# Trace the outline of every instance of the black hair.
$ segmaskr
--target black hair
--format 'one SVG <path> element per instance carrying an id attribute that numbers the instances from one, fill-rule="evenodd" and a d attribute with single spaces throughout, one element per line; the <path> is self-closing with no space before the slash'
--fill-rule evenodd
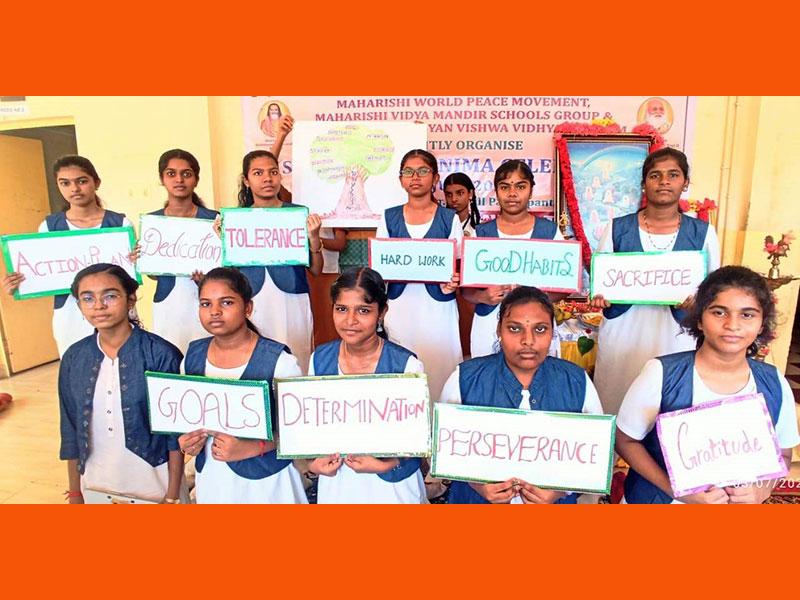
<path id="1" fill-rule="evenodd" d="M 139 287 L 139 284 L 125 269 L 118 265 L 107 263 L 98 263 L 89 266 L 83 269 L 76 274 L 70 289 L 71 295 L 78 299 L 80 283 L 85 277 L 98 274 L 107 274 L 116 278 L 119 282 L 126 294 L 126 299 L 135 294 Z M 129 313 L 128 320 L 141 329 L 142 325 L 138 317 L 133 316 Z"/>
<path id="2" fill-rule="evenodd" d="M 719 293 L 731 288 L 737 288 L 750 294 L 757 300 L 762 312 L 762 330 L 747 351 L 747 356 L 754 356 L 758 351 L 759 347 L 767 344 L 773 339 L 776 325 L 776 310 L 773 296 L 763 277 L 757 273 L 743 266 L 725 266 L 714 271 L 708 275 L 698 288 L 694 302 L 682 321 L 682 328 L 697 340 L 696 348 L 700 348 L 704 341 L 704 335 L 700 327 L 703 314 L 708 307 L 712 304 Z"/>
<path id="3" fill-rule="evenodd" d="M 210 281 L 224 281 L 235 293 L 241 297 L 245 306 L 252 301 L 253 295 L 252 288 L 248 280 L 242 272 L 238 269 L 230 267 L 217 267 L 205 274 L 198 286 L 198 295 L 202 295 L 202 290 L 205 284 Z M 260 336 L 260 331 L 247 317 L 245 320 L 247 328 Z"/>
<path id="4" fill-rule="evenodd" d="M 242 172 L 239 184 L 238 201 L 239 207 L 251 207 L 254 203 L 254 199 L 252 191 L 245 183 L 252 161 L 256 159 L 265 157 L 273 160 L 278 165 L 278 158 L 271 152 L 264 150 L 256 150 L 248 153 L 244 156 L 242 166 Z"/>
<path id="5" fill-rule="evenodd" d="M 443 190 L 450 185 L 460 185 L 466 188 L 468 192 L 472 192 L 472 196 L 469 203 L 468 212 L 468 218 L 469 224 L 473 227 L 477 226 L 480 222 L 480 215 L 477 203 L 476 193 L 474 183 L 468 175 L 460 172 L 455 172 L 448 175 L 445 179 L 443 185 Z"/>
<path id="6" fill-rule="evenodd" d="M 90 160 L 82 156 L 76 155 L 66 155 L 57 159 L 53 165 L 52 171 L 57 184 L 57 176 L 59 171 L 64 168 L 72 167 L 76 167 L 86 172 L 94 181 L 96 186 L 102 182 L 96 169 Z M 71 206 L 65 198 L 63 210 L 68 210 Z M 95 194 L 96 205 L 102 207 L 101 199 Z"/>
<path id="7" fill-rule="evenodd" d="M 363 293 L 364 301 L 368 304 L 376 303 L 378 307 L 378 314 L 382 313 L 388 305 L 388 296 L 385 282 L 379 272 L 367 267 L 352 267 L 344 270 L 331 287 L 330 293 L 332 302 L 335 305 L 342 291 L 360 289 Z M 387 340 L 387 333 L 379 327 L 377 334 Z"/>
<path id="8" fill-rule="evenodd" d="M 401 171 L 405 166 L 406 162 L 413 157 L 417 157 L 423 160 L 429 168 L 431 168 L 434 176 L 438 175 L 438 162 L 434 155 L 423 149 L 413 149 L 408 152 L 402 157 L 400 165 Z"/>
<path id="9" fill-rule="evenodd" d="M 521 286 L 514 289 L 506 295 L 500 305 L 498 316 L 498 322 L 500 324 L 514 306 L 530 303 L 540 303 L 549 315 L 552 322 L 555 314 L 553 303 L 547 294 L 536 287 Z"/>
<path id="10" fill-rule="evenodd" d="M 189 163 L 190 167 L 194 172 L 199 182 L 200 174 L 200 166 L 196 157 L 187 151 L 180 149 L 172 149 L 163 153 L 160 157 L 158 163 L 159 178 L 163 179 L 164 172 L 167 168 L 169 161 L 173 159 L 177 159 L 184 160 Z M 192 194 L 192 201 L 196 206 L 205 207 L 205 205 L 201 198 L 194 192 Z"/>
<path id="11" fill-rule="evenodd" d="M 497 187 L 499 183 L 515 172 L 519 171 L 521 174 L 523 179 L 527 180 L 531 184 L 531 188 L 535 186 L 534 176 L 529 165 L 524 161 L 517 159 L 512 159 L 500 165 L 495 172 L 494 179 L 494 186 Z"/>
<path id="12" fill-rule="evenodd" d="M 683 174 L 685 179 L 689 180 L 689 166 L 687 156 L 682 152 L 674 148 L 666 147 L 648 154 L 644 162 L 642 168 L 642 185 L 644 185 L 648 173 L 656 162 L 671 158 L 676 161 Z"/>
<path id="13" fill-rule="evenodd" d="M 267 116 L 269 112 L 269 111 L 272 106 L 274 106 L 278 109 L 279 115 L 279 116 L 283 116 L 279 103 L 272 102 L 268 104 L 267 109 Z"/>

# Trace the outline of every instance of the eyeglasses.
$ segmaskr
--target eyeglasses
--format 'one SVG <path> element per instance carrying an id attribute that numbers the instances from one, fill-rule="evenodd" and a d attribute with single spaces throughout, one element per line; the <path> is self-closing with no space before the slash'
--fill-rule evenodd
<path id="1" fill-rule="evenodd" d="M 94 308 L 98 302 L 106 307 L 112 306 L 117 304 L 121 298 L 120 294 L 116 292 L 108 292 L 98 298 L 90 294 L 81 295 L 79 298 L 80 303 L 87 308 Z"/>
<path id="2" fill-rule="evenodd" d="M 412 178 L 415 174 L 420 177 L 424 177 L 432 173 L 432 168 L 423 166 L 416 169 L 411 168 L 407 167 L 400 171 L 400 175 L 405 178 Z"/>

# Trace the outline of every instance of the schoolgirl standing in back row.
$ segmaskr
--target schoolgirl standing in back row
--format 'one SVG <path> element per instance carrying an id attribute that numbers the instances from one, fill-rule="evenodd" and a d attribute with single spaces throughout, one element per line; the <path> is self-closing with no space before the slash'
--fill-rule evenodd
<path id="1" fill-rule="evenodd" d="M 243 267 L 241 271 L 247 278 L 253 290 L 253 308 L 252 321 L 263 334 L 289 347 L 303 370 L 307 367 L 313 343 L 313 325 L 307 271 L 315 276 L 320 274 L 323 266 L 322 243 L 319 236 L 321 220 L 317 214 L 310 214 L 307 219 L 310 260 L 310 267 L 294 266 Z M 281 175 L 276 157 L 270 152 L 258 150 L 248 153 L 243 160 L 239 197 L 239 206 L 257 208 L 280 208 L 298 205 L 279 200 L 278 194 L 281 187 Z"/>
<path id="2" fill-rule="evenodd" d="M 563 236 L 555 223 L 547 219 L 539 218 L 528 212 L 528 205 L 535 184 L 533 174 L 528 164 L 520 160 L 511 160 L 501 165 L 496 171 L 494 181 L 500 212 L 496 219 L 477 226 L 475 236 L 489 238 L 563 240 Z M 463 288 L 463 297 L 476 305 L 472 324 L 470 344 L 472 358 L 494 354 L 497 341 L 498 307 L 502 300 L 515 286 L 503 285 L 484 288 Z M 559 337 L 553 332 L 554 347 L 550 353 L 559 356 Z M 551 294 L 551 299 L 560 299 L 565 294 Z"/>
<path id="3" fill-rule="evenodd" d="M 425 365 L 432 399 L 437 400 L 445 380 L 462 358 L 455 291 L 460 277 L 456 272 L 447 284 L 393 283 L 388 285 L 389 309 L 385 322 L 390 339 L 415 353 Z M 454 239 L 460 247 L 464 234 L 456 212 L 440 206 L 433 196 L 439 178 L 437 160 L 426 150 L 416 149 L 407 153 L 401 161 L 399 180 L 408 197 L 407 203 L 386 210 L 377 231 L 377 238 Z"/>
<path id="4" fill-rule="evenodd" d="M 197 314 L 198 293 L 197 285 L 203 273 L 196 272 L 192 277 L 164 275 L 154 277 L 157 281 L 153 307 L 153 331 L 173 343 L 185 354 L 190 342 L 205 335 Z M 167 192 L 167 199 L 165 207 L 149 214 L 173 217 L 207 219 L 214 220 L 219 213 L 206 207 L 195 191 L 199 182 L 200 166 L 196 158 L 189 152 L 179 149 L 173 149 L 162 154 L 158 162 L 159 179 Z"/>
<path id="5" fill-rule="evenodd" d="M 689 186 L 689 166 L 685 154 L 669 147 L 649 154 L 642 167 L 642 187 L 647 199 L 647 206 L 638 212 L 614 219 L 608 226 L 599 243 L 597 252 L 665 252 L 683 250 L 702 250 L 706 252 L 708 273 L 720 266 L 719 244 L 714 228 L 709 224 L 681 213 L 678 206 L 681 194 Z M 604 307 L 604 318 L 600 326 L 594 381 L 607 414 L 617 414 L 626 392 L 646 362 L 654 357 L 694 348 L 694 340 L 681 330 L 680 322 L 685 314 L 680 306 L 608 304 L 600 295 L 591 300 L 596 307 Z"/>
<path id="6" fill-rule="evenodd" d="M 101 181 L 93 164 L 86 158 L 74 155 L 60 157 L 53 165 L 53 171 L 59 190 L 65 201 L 65 210 L 49 215 L 38 228 L 39 233 L 58 231 L 70 231 L 117 227 L 130 227 L 133 223 L 124 215 L 104 208 L 97 194 Z M 76 298 L 69 294 L 54 296 L 53 331 L 60 357 L 75 342 L 91 334 L 94 328 L 82 315 Z M 5 291 L 11 295 L 24 279 L 24 275 L 10 272 L 3 280 L 2 284 Z"/>

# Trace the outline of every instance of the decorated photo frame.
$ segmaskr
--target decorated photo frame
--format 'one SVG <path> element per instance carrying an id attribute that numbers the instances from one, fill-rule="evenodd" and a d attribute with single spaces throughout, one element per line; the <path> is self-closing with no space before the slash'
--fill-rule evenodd
<path id="1" fill-rule="evenodd" d="M 616 124 L 592 124 L 566 123 L 556 127 L 554 136 L 555 152 L 555 197 L 557 222 L 566 238 L 581 241 L 585 268 L 590 269 L 592 253 L 596 250 L 605 227 L 613 219 L 636 211 L 642 206 L 641 168 L 648 153 L 663 147 L 663 138 L 650 126 L 638 126 L 630 133 L 624 131 Z"/>

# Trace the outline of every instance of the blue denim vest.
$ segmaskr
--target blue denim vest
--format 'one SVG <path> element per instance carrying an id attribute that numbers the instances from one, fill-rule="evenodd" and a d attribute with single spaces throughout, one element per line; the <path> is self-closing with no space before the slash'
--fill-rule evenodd
<path id="1" fill-rule="evenodd" d="M 384 345 L 374 374 L 404 373 L 408 359 L 415 354 L 403 347 L 388 341 L 384 339 Z M 318 347 L 314 353 L 314 372 L 316 376 L 339 375 L 338 360 L 341 340 L 336 340 Z M 420 469 L 421 458 L 399 458 L 400 463 L 396 468 L 388 472 L 377 474 L 383 480 L 392 483 L 402 481 L 414 474 Z"/>
<path id="2" fill-rule="evenodd" d="M 48 231 L 68 231 L 69 227 L 65 212 L 59 212 L 47 216 L 45 220 Z M 100 228 L 107 228 L 122 227 L 125 216 L 123 213 L 117 213 L 106 209 L 104 215 Z M 70 294 L 61 294 L 54 296 L 54 309 L 60 309 L 65 303 Z"/>
<path id="3" fill-rule="evenodd" d="M 438 205 L 433 221 L 423 239 L 448 239 L 452 228 L 455 211 L 442 207 Z M 403 215 L 403 205 L 399 205 L 385 210 L 385 220 L 390 238 L 400 238 L 411 239 Z M 451 301 L 456 297 L 455 293 L 445 294 L 441 291 L 439 284 L 424 284 L 429 295 L 434 299 L 441 302 Z M 387 290 L 389 299 L 397 299 L 404 291 L 407 283 L 397 282 L 388 283 Z"/>
<path id="4" fill-rule="evenodd" d="M 547 219 L 535 217 L 534 225 L 531 236 L 531 239 L 553 240 L 558 230 L 556 223 Z M 496 219 L 485 223 L 479 224 L 476 228 L 476 237 L 499 238 L 498 228 Z M 498 305 L 491 305 L 479 303 L 475 305 L 475 313 L 482 317 L 488 316 L 496 309 Z"/>
<path id="5" fill-rule="evenodd" d="M 662 365 L 663 374 L 660 413 L 671 412 L 691 407 L 693 399 L 693 377 L 696 351 L 687 351 L 664 356 L 658 358 Z M 748 362 L 756 384 L 757 391 L 763 394 L 773 423 L 777 425 L 782 403 L 782 389 L 777 369 L 773 366 L 748 358 Z M 625 480 L 624 488 L 626 502 L 633 504 L 668 504 L 673 501 L 671 497 L 631 468 Z M 665 463 L 656 428 L 655 426 L 641 442 L 649 453 L 662 469 L 666 470 Z"/>
<path id="6" fill-rule="evenodd" d="M 176 281 L 176 277 L 172 275 L 160 275 L 155 277 L 157 281 L 157 285 L 154 297 L 154 302 L 161 302 L 167 298 L 175 286 Z M 213 220 L 218 216 L 218 212 L 201 206 L 197 206 L 196 218 L 203 219 Z M 165 209 L 163 208 L 148 214 L 160 216 L 165 216 Z"/>
<path id="7" fill-rule="evenodd" d="M 289 352 L 289 348 L 268 338 L 260 337 L 240 380 L 265 381 L 269 383 L 273 432 L 276 432 L 277 414 L 272 382 L 277 361 L 282 352 Z M 273 450 L 263 455 L 226 463 L 231 470 L 241 477 L 252 480 L 263 479 L 277 473 L 290 465 L 292 461 L 277 459 L 277 451 Z M 191 342 L 188 347 L 184 366 L 186 374 L 204 376 L 209 346 L 213 338 L 209 337 Z M 205 448 L 196 456 L 196 470 L 202 472 L 206 459 Z"/>
<path id="8" fill-rule="evenodd" d="M 638 212 L 613 219 L 612 232 L 613 252 L 643 252 L 639 231 Z M 682 214 L 680 226 L 673 250 L 677 251 L 702 250 L 704 245 L 708 229 L 708 223 Z M 614 304 L 603 311 L 605 319 L 613 319 L 630 310 L 631 304 Z M 676 322 L 681 323 L 685 315 L 685 311 L 669 307 Z"/>
<path id="9" fill-rule="evenodd" d="M 154 467 L 167 462 L 170 451 L 180 450 L 176 437 L 151 433 L 146 384 L 144 371 L 179 373 L 182 356 L 179 350 L 169 342 L 156 335 L 134 326 L 131 334 L 118 353 L 121 401 L 126 448 Z M 104 355 L 98 346 L 95 333 L 77 342 L 68 349 L 61 361 L 58 384 L 61 420 L 61 438 L 60 459 L 65 460 L 78 459 L 78 472 L 84 474 L 86 461 L 91 451 L 89 435 L 97 377 Z"/>
<path id="10" fill-rule="evenodd" d="M 462 405 L 518 409 L 523 387 L 509 368 L 502 352 L 494 354 L 465 361 L 459 367 L 459 383 Z M 584 370 L 568 361 L 548 356 L 539 367 L 529 387 L 530 410 L 582 413 L 586 392 L 586 376 Z M 461 504 L 484 504 L 488 502 L 465 482 L 454 481 L 450 489 L 449 502 Z M 569 494 L 556 502 L 560 504 L 576 504 L 577 494 Z"/>

